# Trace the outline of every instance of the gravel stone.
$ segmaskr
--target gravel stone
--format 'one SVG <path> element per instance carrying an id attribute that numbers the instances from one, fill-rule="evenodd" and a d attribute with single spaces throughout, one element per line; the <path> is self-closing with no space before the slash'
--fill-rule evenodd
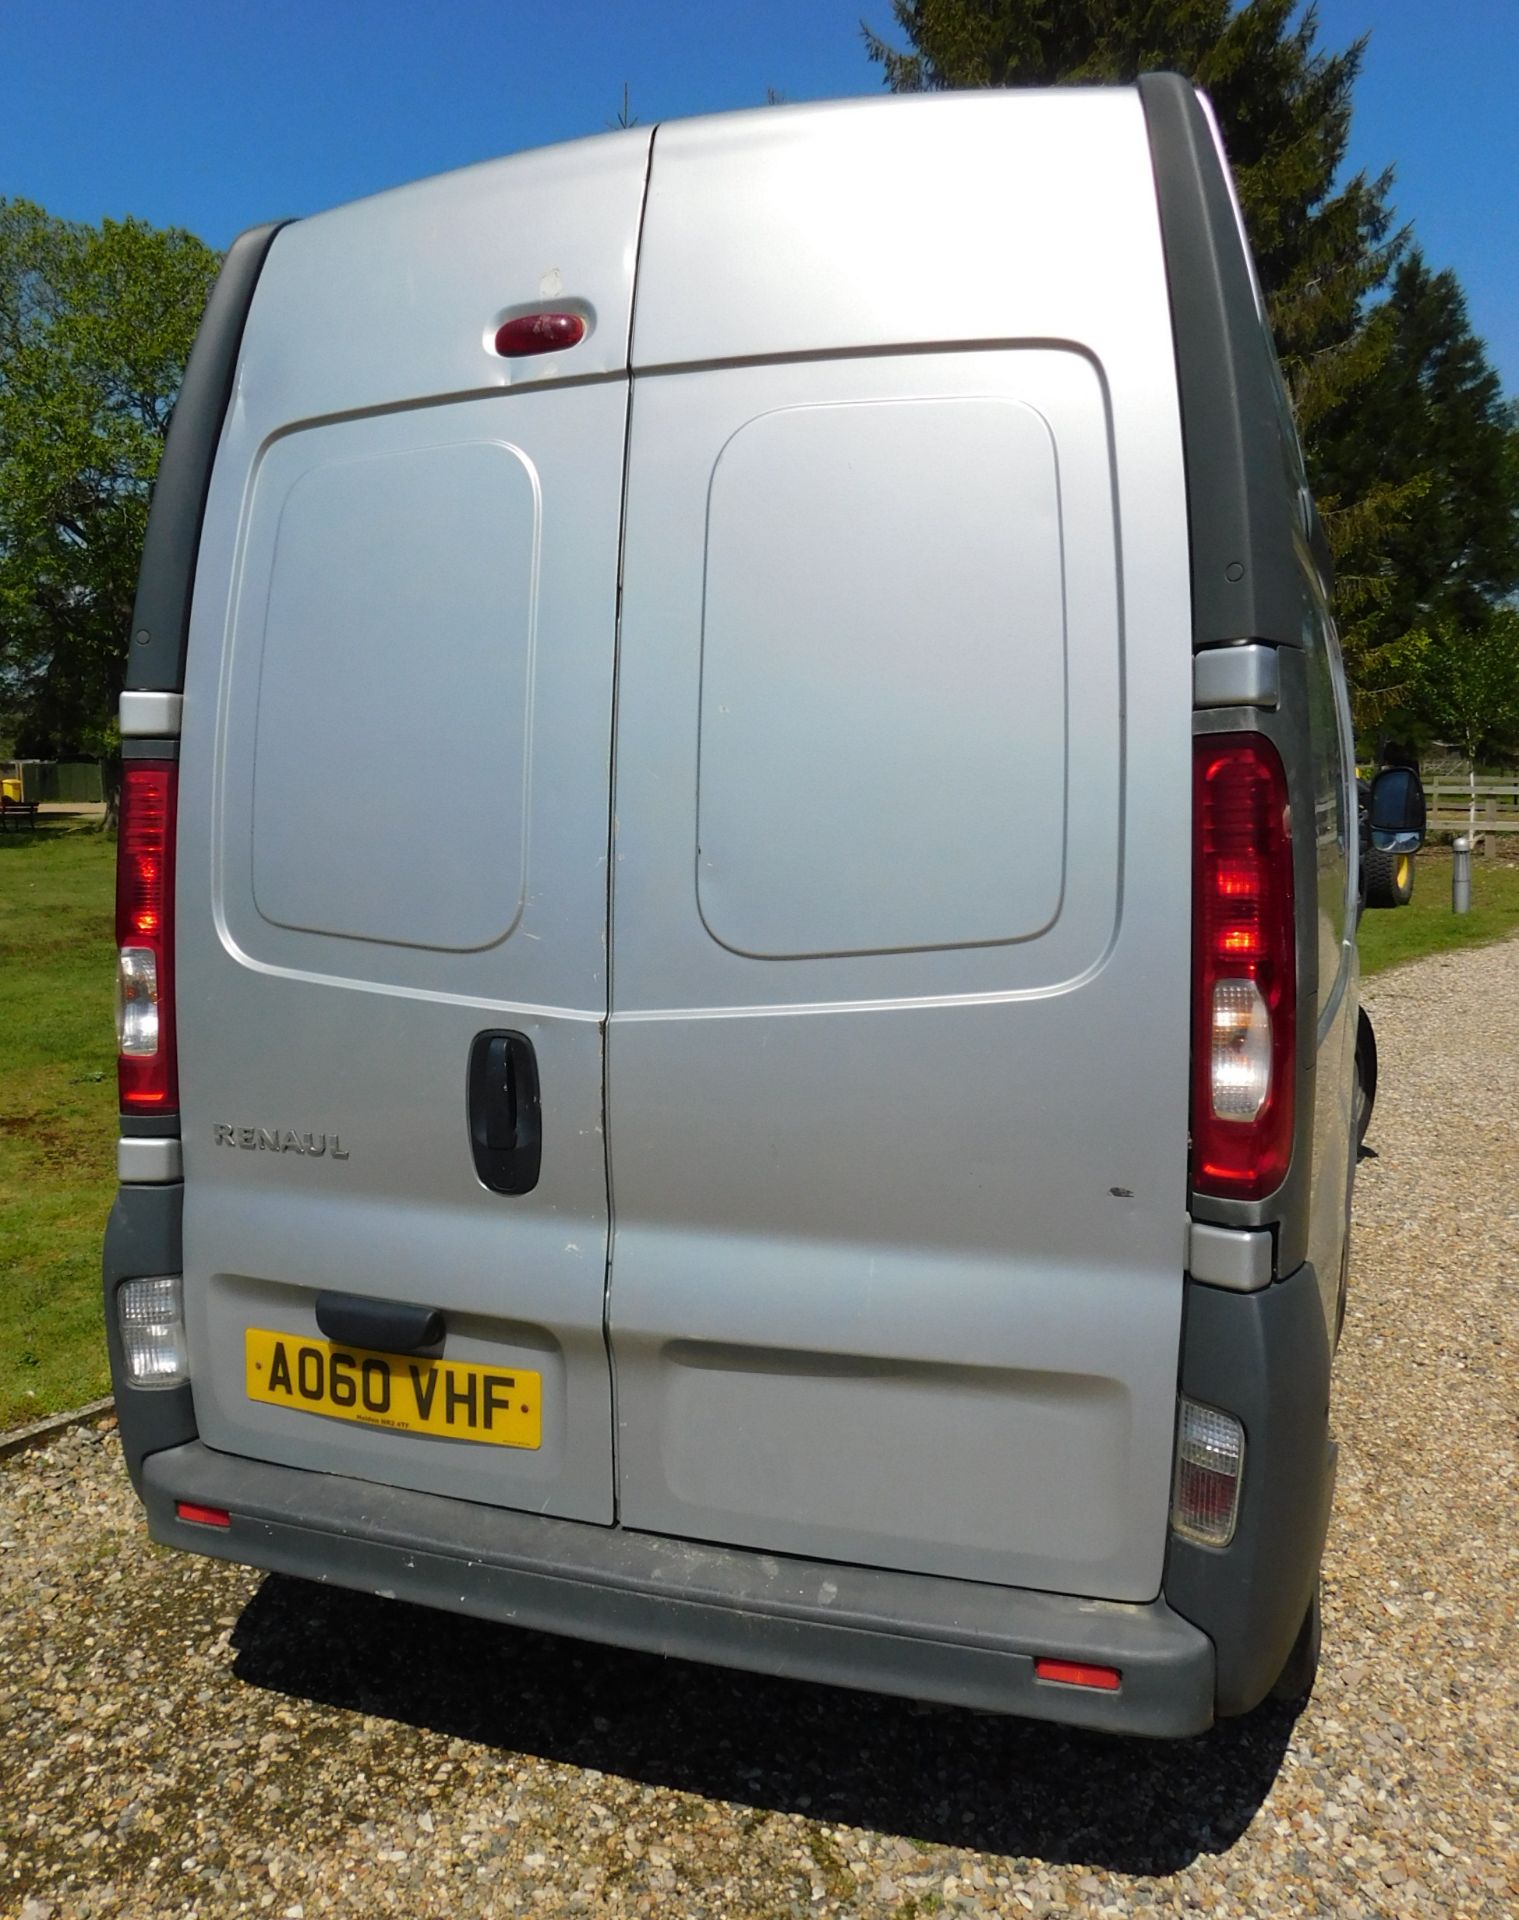
<path id="1" fill-rule="evenodd" d="M 174 1554 L 148 1544 L 108 1421 L 0 1465 L 0 1913 L 8 1920 L 104 1920 L 104 1916 L 604 1916 L 728 1920 L 795 1915 L 1132 1916 L 1512 1919 L 1519 1912 L 1515 1286 L 1519 1259 L 1519 942 L 1420 962 L 1371 982 L 1383 1081 L 1359 1182 L 1350 1308 L 1335 1381 L 1340 1483 L 1325 1570 L 1325 1668 L 1302 1715 L 1274 1706 L 1178 1746 L 1146 1744 L 707 1669 L 520 1632 Z"/>

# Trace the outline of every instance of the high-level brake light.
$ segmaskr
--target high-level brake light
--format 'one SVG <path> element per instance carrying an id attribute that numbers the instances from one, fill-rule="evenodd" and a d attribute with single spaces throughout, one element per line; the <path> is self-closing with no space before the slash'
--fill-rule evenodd
<path id="1" fill-rule="evenodd" d="M 1294 1111 L 1296 962 L 1290 821 L 1285 773 L 1274 745 L 1261 734 L 1241 733 L 1197 737 L 1194 746 L 1194 969 L 1192 1120 L 1194 1190 L 1243 1200 L 1263 1198 L 1281 1184 L 1290 1162 Z"/>
<path id="2" fill-rule="evenodd" d="M 122 1111 L 141 1114 L 173 1113 L 178 1100 L 173 993 L 173 921 L 177 764 L 172 761 L 129 760 L 124 764 L 117 860 L 116 933 L 119 948 L 117 988 L 118 1075 Z"/>
<path id="3" fill-rule="evenodd" d="M 496 353 L 504 357 L 527 357 L 565 350 L 577 345 L 586 335 L 588 325 L 583 315 L 573 312 L 539 312 L 513 318 L 503 323 L 497 330 L 494 343 Z"/>

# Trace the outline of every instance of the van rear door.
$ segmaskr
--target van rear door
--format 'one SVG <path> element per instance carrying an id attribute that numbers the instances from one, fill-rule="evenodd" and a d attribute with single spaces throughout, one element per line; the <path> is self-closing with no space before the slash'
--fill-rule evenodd
<path id="1" fill-rule="evenodd" d="M 618 715 L 609 1116 L 615 1223 L 609 1317 L 618 1390 L 620 1516 L 629 1526 L 798 1554 L 1139 1602 L 1159 1591 L 1166 1533 L 1185 1253 L 1189 933 L 1190 644 L 1185 499 L 1168 301 L 1144 122 L 1135 95 L 1059 93 L 833 107 L 660 130 L 655 146 L 638 293 Z"/>
<path id="2" fill-rule="evenodd" d="M 631 284 L 649 136 L 637 134 L 469 170 L 289 227 L 275 241 L 254 298 L 205 518 L 190 637 L 181 782 L 178 957 L 187 1314 L 198 1428 L 212 1448 L 371 1481 L 607 1523 L 614 1510 L 610 1386 L 603 1325 L 608 1210 L 602 1124 L 610 732 Z M 508 361 L 493 350 L 503 320 L 542 308 L 579 314 L 588 334 L 572 352 Z M 442 1312 L 446 1346 L 364 1368 L 364 1353 L 406 1344 L 400 1305 Z M 542 1148 L 487 1185 L 532 1131 L 535 1077 Z M 324 1291 L 380 1304 L 355 1314 L 317 1316 Z"/>

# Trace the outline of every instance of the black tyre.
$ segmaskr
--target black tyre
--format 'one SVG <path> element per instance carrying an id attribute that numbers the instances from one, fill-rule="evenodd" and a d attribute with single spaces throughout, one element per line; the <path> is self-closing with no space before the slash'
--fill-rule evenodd
<path id="1" fill-rule="evenodd" d="M 1369 908 L 1389 908 L 1405 906 L 1411 901 L 1414 883 L 1414 869 L 1413 856 L 1372 848 L 1365 855 L 1366 903 Z"/>
<path id="2" fill-rule="evenodd" d="M 1322 1637 L 1322 1619 L 1319 1581 L 1316 1576 L 1312 1597 L 1296 1640 L 1270 1695 L 1274 1701 L 1294 1704 L 1305 1701 L 1312 1692 L 1319 1666 Z"/>
<path id="3" fill-rule="evenodd" d="M 1357 1147 L 1362 1147 L 1373 1113 L 1377 1088 L 1378 1073 L 1377 1050 L 1373 1025 L 1365 1010 L 1361 1009 L 1358 1015 L 1353 1088 L 1353 1114 Z"/>

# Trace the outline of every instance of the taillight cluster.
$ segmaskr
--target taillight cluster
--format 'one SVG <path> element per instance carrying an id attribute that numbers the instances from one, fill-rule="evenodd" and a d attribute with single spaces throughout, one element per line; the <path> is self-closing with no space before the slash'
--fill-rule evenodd
<path id="1" fill-rule="evenodd" d="M 174 761 L 127 760 L 123 767 L 116 891 L 118 1076 L 121 1109 L 126 1113 L 161 1114 L 177 1110 L 178 1096 L 173 999 L 173 922 L 177 765 Z"/>
<path id="2" fill-rule="evenodd" d="M 1292 1147 L 1296 1029 L 1296 957 L 1290 821 L 1285 773 L 1275 746 L 1258 733 L 1199 736 L 1194 743 L 1194 977 L 1192 1119 L 1194 1189 L 1215 1196 L 1254 1200 L 1273 1192 L 1286 1175 Z"/>

